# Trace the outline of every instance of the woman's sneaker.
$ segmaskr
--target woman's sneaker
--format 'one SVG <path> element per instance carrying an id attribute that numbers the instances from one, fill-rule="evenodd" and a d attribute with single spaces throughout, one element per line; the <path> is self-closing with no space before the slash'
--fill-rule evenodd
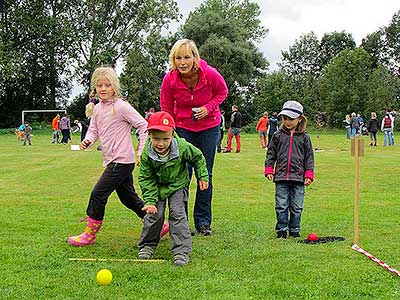
<path id="1" fill-rule="evenodd" d="M 200 225 L 197 229 L 196 227 L 197 232 L 202 235 L 205 236 L 210 236 L 212 235 L 212 231 L 210 227 L 211 226 L 204 225 Z"/>
<path id="2" fill-rule="evenodd" d="M 188 254 L 175 254 L 173 258 L 173 262 L 175 266 L 183 266 L 189 263 L 189 258 Z"/>

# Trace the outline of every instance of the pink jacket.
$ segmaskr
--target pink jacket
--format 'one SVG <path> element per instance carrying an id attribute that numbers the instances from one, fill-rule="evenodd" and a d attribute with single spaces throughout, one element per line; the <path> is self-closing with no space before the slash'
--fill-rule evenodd
<path id="1" fill-rule="evenodd" d="M 192 92 L 182 81 L 177 70 L 168 72 L 165 76 L 161 85 L 160 100 L 161 110 L 168 112 L 173 116 L 176 123 L 176 127 L 183 128 L 195 132 L 202 131 L 220 125 L 221 116 L 219 106 L 227 97 L 228 91 L 225 81 L 216 69 L 208 65 L 206 61 L 200 59 L 199 78 L 197 85 Z M 203 107 L 207 108 L 208 114 L 206 118 L 199 120 L 192 120 L 192 108 Z"/>
<path id="2" fill-rule="evenodd" d="M 89 140 L 92 145 L 99 137 L 102 146 L 103 160 L 103 166 L 107 166 L 111 162 L 122 163 L 126 164 L 135 162 L 135 154 L 132 143 L 131 132 L 132 127 L 138 129 L 139 139 L 138 154 L 140 157 L 147 138 L 147 121 L 127 102 L 117 98 L 114 104 L 114 112 L 112 112 L 112 103 L 111 99 L 108 101 L 100 101 L 95 107 L 85 139 Z"/>

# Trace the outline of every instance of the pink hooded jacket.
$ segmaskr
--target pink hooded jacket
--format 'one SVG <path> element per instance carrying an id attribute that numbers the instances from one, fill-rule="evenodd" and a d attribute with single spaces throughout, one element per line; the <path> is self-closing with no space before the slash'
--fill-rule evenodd
<path id="1" fill-rule="evenodd" d="M 221 116 L 219 106 L 227 97 L 228 91 L 225 81 L 219 72 L 214 68 L 208 65 L 206 61 L 200 59 L 199 64 L 199 79 L 196 87 L 191 91 L 180 78 L 179 71 L 175 70 L 167 73 L 164 78 L 161 86 L 160 99 L 161 110 L 168 112 L 173 116 L 177 127 L 192 131 L 197 132 L 212 128 L 220 125 Z M 203 120 L 192 120 L 192 108 L 203 107 L 207 108 L 208 114 Z"/>
<path id="2" fill-rule="evenodd" d="M 117 98 L 113 104 L 111 100 L 107 101 L 100 101 L 94 108 L 93 117 L 92 115 L 89 128 L 85 138 L 92 144 L 99 138 L 102 146 L 103 162 L 103 166 L 107 166 L 111 162 L 126 164 L 135 163 L 135 153 L 132 142 L 131 133 L 132 127 L 137 128 L 139 135 L 139 143 L 137 156 L 141 156 L 147 137 L 147 121 L 127 102 Z M 114 113 L 112 108 L 114 105 Z"/>

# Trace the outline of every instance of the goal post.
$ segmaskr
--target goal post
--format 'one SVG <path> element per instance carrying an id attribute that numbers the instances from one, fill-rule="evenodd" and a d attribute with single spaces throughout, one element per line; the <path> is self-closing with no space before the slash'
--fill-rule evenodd
<path id="1" fill-rule="evenodd" d="M 21 116 L 22 122 L 21 124 L 24 124 L 25 118 L 25 114 L 28 113 L 47 113 L 62 112 L 66 113 L 67 112 L 64 108 L 64 110 L 24 110 L 21 112 Z"/>

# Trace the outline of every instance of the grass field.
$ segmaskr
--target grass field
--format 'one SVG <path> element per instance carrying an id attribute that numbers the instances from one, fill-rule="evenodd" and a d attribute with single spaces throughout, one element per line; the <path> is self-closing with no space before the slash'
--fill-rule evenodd
<path id="1" fill-rule="evenodd" d="M 345 140 L 343 132 L 311 132 L 314 146 L 324 150 L 315 154 L 315 182 L 307 188 L 302 223 L 302 236 L 314 231 L 321 236 L 333 235 L 345 237 L 346 241 L 316 245 L 298 244 L 295 239 L 279 240 L 275 239 L 274 185 L 263 177 L 265 150 L 260 148 L 257 135 L 242 135 L 242 153 L 217 154 L 214 174 L 213 237 L 194 236 L 190 265 L 182 268 L 173 267 L 169 250 L 169 238 L 164 239 L 154 255 L 167 261 L 154 263 L 70 262 L 67 258 L 137 258 L 137 242 L 142 224 L 134 214 L 121 205 L 114 193 L 108 203 L 104 225 L 98 236 L 97 244 L 82 248 L 71 247 L 65 242 L 68 236 L 80 233 L 85 225 L 78 220 L 84 217 L 90 191 L 101 173 L 101 153 L 97 151 L 71 151 L 69 147 L 50 143 L 51 135 L 34 134 L 31 146 L 23 147 L 12 134 L 0 136 L 0 159 L 1 163 L 0 182 L 0 253 L 0 299 L 241 299 L 397 299 L 400 295 L 400 279 L 352 249 L 353 229 L 354 170 L 349 141 Z M 370 148 L 366 140 L 365 156 L 360 159 L 360 246 L 395 268 L 400 269 L 400 251 L 398 247 L 400 228 L 399 176 L 400 172 L 400 147 L 383 148 L 381 134 L 378 147 Z M 113 281 L 109 286 L 101 287 L 95 281 L 96 271 L 107 267 L 113 274 Z M 193 207 L 193 192 L 189 203 Z M 79 138 L 74 135 L 75 145 Z"/>

